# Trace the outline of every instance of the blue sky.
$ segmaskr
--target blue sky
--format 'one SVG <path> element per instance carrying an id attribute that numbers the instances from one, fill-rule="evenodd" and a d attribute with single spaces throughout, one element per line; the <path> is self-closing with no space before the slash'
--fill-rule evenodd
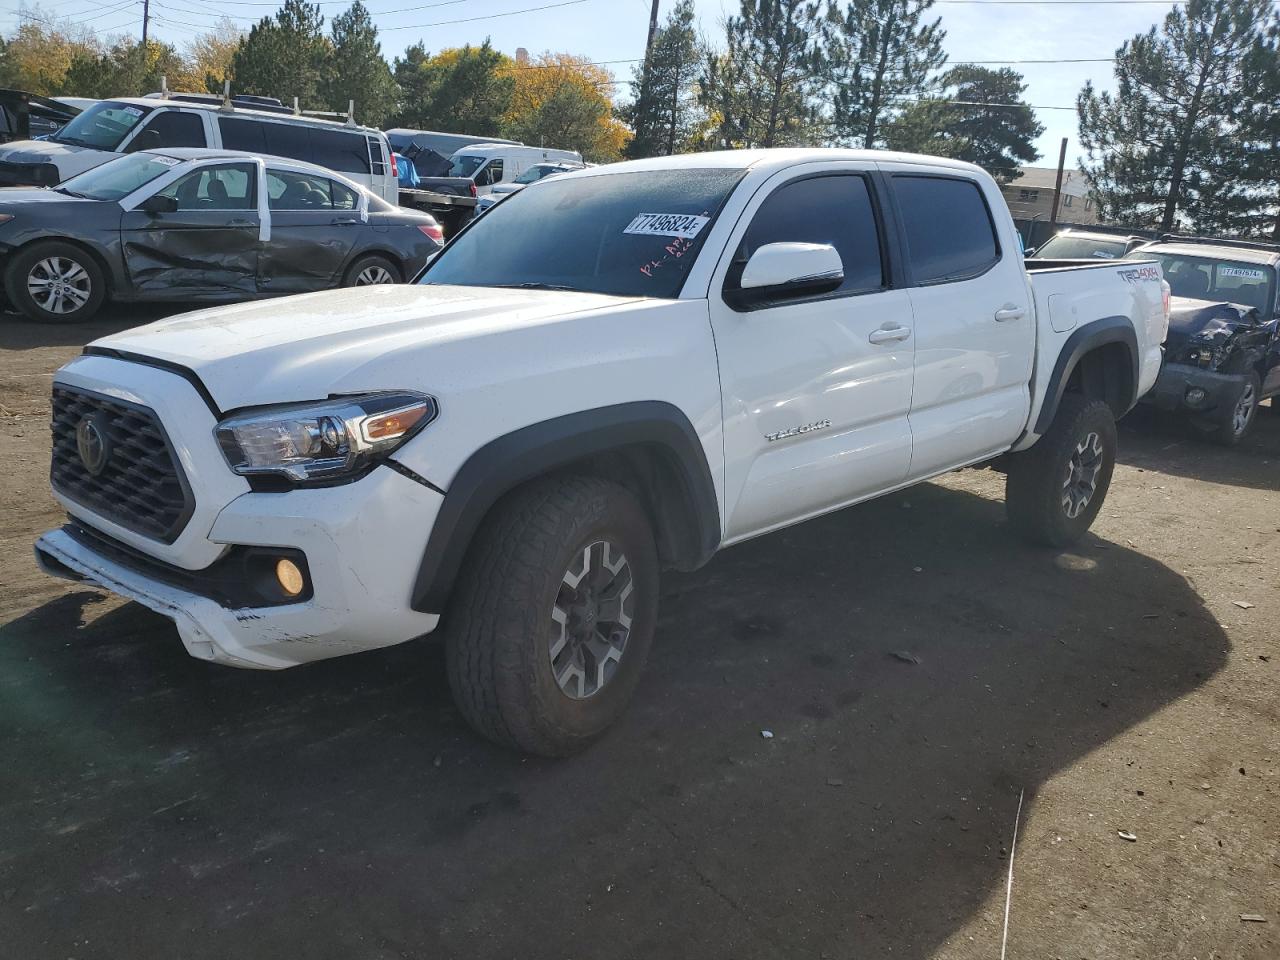
<path id="1" fill-rule="evenodd" d="M 599 61 L 629 60 L 643 55 L 650 0 L 580 0 L 543 10 L 455 23 L 442 23 L 518 11 L 556 0 L 365 0 L 380 28 L 384 52 L 390 58 L 421 38 L 430 51 L 491 38 L 496 47 L 511 54 L 521 45 L 535 55 L 546 50 L 567 51 Z M 944 47 L 953 61 L 1110 58 L 1123 40 L 1161 20 L 1170 3 L 1111 0 L 1089 4 L 952 2 L 934 7 L 948 33 Z M 246 26 L 277 6 L 269 0 L 151 0 L 155 35 L 180 45 L 225 13 Z M 1028 79 L 1028 102 L 1041 107 L 1070 107 L 1086 78 L 1105 88 L 1111 87 L 1112 69 L 1109 63 L 1013 64 Z M 40 5 L 43 16 L 67 17 L 106 34 L 137 31 L 141 18 L 141 0 L 55 0 Z M 1047 129 L 1038 144 L 1044 166 L 1056 162 L 1059 139 L 1069 137 L 1068 163 L 1079 156 L 1074 112 L 1042 108 L 1037 115 Z M 722 35 L 722 18 L 737 9 L 737 0 L 696 0 L 703 32 L 714 41 Z M 342 11 L 350 0 L 321 0 L 326 16 Z M 618 80 L 631 79 L 631 62 L 611 65 Z M 16 14 L 7 12 L 2 21 L 11 28 Z M 675 0 L 661 0 L 661 11 L 669 10 Z"/>

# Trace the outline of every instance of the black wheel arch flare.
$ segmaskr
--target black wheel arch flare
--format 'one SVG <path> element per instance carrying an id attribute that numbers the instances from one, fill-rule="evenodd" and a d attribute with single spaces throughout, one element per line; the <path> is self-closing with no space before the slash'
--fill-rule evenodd
<path id="1" fill-rule="evenodd" d="M 721 536 L 719 505 L 712 477 L 701 442 L 687 416 L 676 406 L 662 401 L 637 401 L 573 413 L 523 427 L 484 444 L 467 459 L 449 485 L 427 543 L 412 594 L 411 606 L 419 612 L 442 613 L 474 536 L 495 502 L 524 482 L 594 457 L 622 450 L 651 448 L 666 458 L 675 487 L 657 491 L 658 509 L 692 521 L 692 529 L 680 528 L 689 543 L 678 567 L 691 569 L 706 563 L 718 548 Z"/>
<path id="2" fill-rule="evenodd" d="M 1085 324 L 1073 332 L 1062 346 L 1045 389 L 1045 399 L 1035 423 L 1034 432 L 1042 435 L 1049 429 L 1072 375 L 1082 359 L 1094 350 L 1113 344 L 1121 344 L 1126 348 L 1129 360 L 1128 381 L 1120 406 L 1116 413 L 1117 419 L 1136 404 L 1140 369 L 1140 361 L 1136 335 L 1130 318 L 1122 316 L 1111 316 Z"/>

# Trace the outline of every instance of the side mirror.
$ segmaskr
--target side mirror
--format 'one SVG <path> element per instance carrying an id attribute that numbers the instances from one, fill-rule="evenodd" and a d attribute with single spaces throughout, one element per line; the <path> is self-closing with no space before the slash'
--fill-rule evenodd
<path id="1" fill-rule="evenodd" d="M 744 266 L 736 290 L 732 291 L 735 305 L 746 307 L 777 301 L 829 293 L 839 288 L 844 279 L 843 265 L 839 254 L 832 245 L 795 242 L 780 242 L 761 246 L 753 253 Z"/>
<path id="2" fill-rule="evenodd" d="M 178 200 L 174 197 L 156 194 L 142 201 L 138 208 L 144 212 L 154 215 L 177 212 L 179 208 Z"/>

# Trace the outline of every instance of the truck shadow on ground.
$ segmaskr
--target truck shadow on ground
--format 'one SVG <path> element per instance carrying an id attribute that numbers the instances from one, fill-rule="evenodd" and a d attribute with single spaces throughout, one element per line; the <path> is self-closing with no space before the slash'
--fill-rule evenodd
<path id="1" fill-rule="evenodd" d="M 0 630 L 0 917 L 17 956 L 350 957 L 926 957 L 1001 888 L 1019 789 L 1033 794 L 1054 773 L 1201 684 L 1225 663 L 1229 641 L 1185 579 L 1149 557 L 1094 538 L 1068 556 L 1020 547 L 1003 526 L 1003 504 L 947 487 L 928 485 L 728 550 L 698 574 L 667 578 L 662 622 L 648 673 L 624 722 L 584 756 L 558 763 L 522 759 L 472 738 L 449 702 L 439 647 L 425 642 L 278 674 L 244 673 L 189 660 L 168 623 L 133 604 L 116 608 L 76 591 Z"/>
<path id="2" fill-rule="evenodd" d="M 1258 408 L 1252 432 L 1235 448 L 1226 448 L 1195 436 L 1184 418 L 1160 413 L 1145 407 L 1135 408 L 1121 423 L 1119 458 L 1122 463 L 1157 472 L 1220 484 L 1267 490 L 1280 490 L 1280 403 L 1278 397 Z"/>

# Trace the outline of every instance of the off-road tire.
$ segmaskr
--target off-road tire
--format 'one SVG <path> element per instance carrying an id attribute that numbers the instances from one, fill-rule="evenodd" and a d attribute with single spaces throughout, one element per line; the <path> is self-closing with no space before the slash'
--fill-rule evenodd
<path id="1" fill-rule="evenodd" d="M 57 241 L 41 241 L 23 249 L 12 258 L 4 274 L 5 292 L 10 303 L 25 316 L 37 322 L 52 324 L 67 324 L 85 322 L 97 313 L 105 299 L 107 291 L 106 281 L 102 270 L 92 255 L 76 245 Z M 74 275 L 78 297 L 82 291 L 86 297 L 76 308 L 61 312 L 48 308 L 37 301 L 29 287 L 29 280 L 38 266 L 47 263 L 66 265 L 73 264 L 81 273 Z"/>
<path id="2" fill-rule="evenodd" d="M 1210 420 L 1197 420 L 1192 422 L 1193 427 L 1200 436 L 1222 446 L 1233 447 L 1242 442 L 1251 432 L 1258 415 L 1260 400 L 1261 382 L 1256 373 L 1249 373 L 1236 396 L 1232 397 L 1230 404 L 1217 416 Z M 1251 404 L 1251 408 L 1244 413 L 1243 427 L 1237 418 L 1238 408 L 1241 404 L 1246 402 Z"/>
<path id="3" fill-rule="evenodd" d="M 1086 533 L 1104 502 L 1114 468 L 1117 446 L 1117 434 L 1114 416 L 1107 403 L 1077 394 L 1065 394 L 1062 399 L 1053 421 L 1047 432 L 1028 450 L 1011 455 L 1006 483 L 1006 509 L 1010 522 L 1022 537 L 1033 543 L 1055 547 L 1064 547 L 1076 542 Z M 1065 500 L 1074 456 L 1078 456 L 1082 443 L 1092 449 L 1091 437 L 1096 437 L 1101 451 L 1101 464 L 1093 480 L 1093 492 L 1077 515 L 1071 517 Z"/>
<path id="4" fill-rule="evenodd" d="M 357 258 L 347 269 L 343 277 L 342 286 L 351 287 L 369 284 L 386 283 L 403 283 L 403 272 L 399 266 L 388 257 L 377 254 L 369 254 Z M 367 273 L 375 274 L 379 271 L 383 272 L 391 279 L 369 280 L 362 280 L 362 275 Z"/>
<path id="5" fill-rule="evenodd" d="M 652 642 L 658 606 L 659 565 L 651 525 L 641 505 L 629 491 L 615 483 L 591 477 L 559 476 L 533 481 L 504 498 L 484 522 L 467 556 L 444 623 L 448 675 L 455 702 L 470 725 L 484 737 L 527 753 L 551 757 L 568 755 L 583 749 L 619 718 L 636 688 Z M 618 546 L 630 567 L 634 593 L 630 632 L 612 677 L 586 699 L 573 699 L 556 680 L 549 649 L 557 627 L 551 616 L 568 567 L 590 545 L 604 538 Z"/>

